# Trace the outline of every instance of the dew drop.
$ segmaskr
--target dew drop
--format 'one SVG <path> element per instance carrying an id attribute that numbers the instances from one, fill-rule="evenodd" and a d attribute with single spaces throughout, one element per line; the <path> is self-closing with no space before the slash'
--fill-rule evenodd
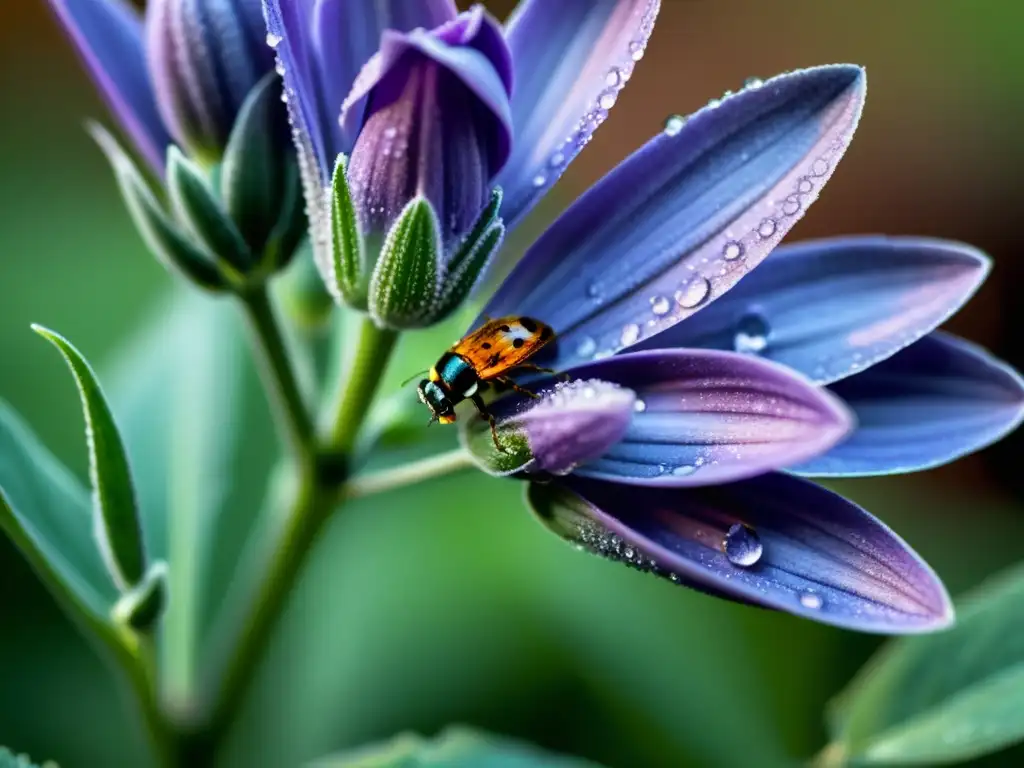
<path id="1" fill-rule="evenodd" d="M 270 48 L 275 49 L 281 43 L 283 38 L 281 36 L 270 33 L 266 34 L 266 43 Z"/>
<path id="2" fill-rule="evenodd" d="M 547 182 L 547 177 L 543 174 L 538 174 L 533 178 L 532 183 L 535 188 L 539 188 L 544 186 Z"/>
<path id="3" fill-rule="evenodd" d="M 673 114 L 666 119 L 664 125 L 664 133 L 669 137 L 678 135 L 685 125 L 688 120 L 683 115 Z"/>
<path id="4" fill-rule="evenodd" d="M 697 471 L 697 466 L 685 464 L 675 467 L 672 471 L 672 475 L 676 477 L 686 477 L 692 475 Z"/>
<path id="5" fill-rule="evenodd" d="M 670 309 L 670 302 L 665 296 L 657 296 L 651 298 L 650 302 L 653 313 L 658 316 L 662 316 L 668 313 Z"/>
<path id="6" fill-rule="evenodd" d="M 801 595 L 799 599 L 802 606 L 809 609 L 816 610 L 821 608 L 823 604 L 822 598 L 818 595 L 810 592 Z"/>
<path id="7" fill-rule="evenodd" d="M 828 162 L 823 158 L 818 158 L 813 164 L 811 169 L 812 175 L 819 177 L 823 176 L 827 173 L 829 166 Z"/>
<path id="8" fill-rule="evenodd" d="M 697 307 L 707 298 L 710 292 L 710 284 L 707 279 L 700 276 L 697 276 L 681 289 L 675 293 L 675 300 L 682 307 L 690 309 Z"/>
<path id="9" fill-rule="evenodd" d="M 709 100 L 706 106 L 707 108 L 714 109 L 718 107 L 721 103 L 720 99 L 716 99 L 712 98 L 714 99 Z"/>
<path id="10" fill-rule="evenodd" d="M 283 77 L 286 73 L 286 69 L 284 64 L 279 58 L 275 62 L 275 70 L 278 75 Z"/>
<path id="11" fill-rule="evenodd" d="M 760 88 L 764 85 L 764 81 L 761 78 L 754 76 L 747 78 L 744 82 L 744 87 L 748 89 L 756 89 Z"/>
<path id="12" fill-rule="evenodd" d="M 596 343 L 592 337 L 584 337 L 579 342 L 576 349 L 576 353 L 579 357 L 588 358 L 594 354 L 596 350 Z"/>
<path id="13" fill-rule="evenodd" d="M 777 226 L 775 220 L 768 218 L 762 221 L 758 228 L 758 233 L 765 238 L 770 237 L 775 234 Z"/>
<path id="14" fill-rule="evenodd" d="M 734 350 L 739 353 L 758 354 L 767 349 L 770 332 L 770 327 L 766 319 L 757 313 L 751 313 L 742 317 L 737 324 L 734 336 Z"/>
<path id="15" fill-rule="evenodd" d="M 607 110 L 611 109 L 615 105 L 617 98 L 615 91 L 606 91 L 600 95 L 598 102 L 602 109 Z"/>
<path id="16" fill-rule="evenodd" d="M 397 129 L 392 126 L 384 130 L 383 134 L 386 139 L 394 139 L 397 134 Z"/>
<path id="17" fill-rule="evenodd" d="M 610 87 L 616 87 L 621 85 L 624 79 L 621 70 L 618 68 L 613 68 L 607 73 L 605 82 Z"/>
<path id="18" fill-rule="evenodd" d="M 727 261 L 734 261 L 742 257 L 744 250 L 741 244 L 733 241 L 726 244 L 723 249 L 722 256 Z"/>
<path id="19" fill-rule="evenodd" d="M 565 155 L 562 151 L 557 151 L 550 157 L 549 162 L 550 167 L 555 168 L 559 168 L 564 164 L 565 160 Z"/>
<path id="20" fill-rule="evenodd" d="M 799 199 L 795 196 L 790 196 L 785 201 L 782 209 L 784 214 L 790 216 L 795 215 L 800 210 L 801 206 Z"/>
<path id="21" fill-rule="evenodd" d="M 746 568 L 754 565 L 759 561 L 763 553 L 763 546 L 759 537 L 754 529 L 741 523 L 736 523 L 729 528 L 723 540 L 723 548 L 727 558 L 732 564 Z"/>
<path id="22" fill-rule="evenodd" d="M 587 289 L 587 296 L 592 299 L 599 300 L 602 296 L 603 290 L 601 284 L 598 282 L 591 282 Z"/>
<path id="23" fill-rule="evenodd" d="M 633 61 L 639 61 L 643 58 L 645 51 L 645 47 L 643 43 L 638 41 L 634 41 L 629 44 L 629 51 Z"/>
<path id="24" fill-rule="evenodd" d="M 647 408 L 646 402 L 641 399 L 637 399 L 634 404 L 634 410 L 639 413 L 645 412 Z"/>
<path id="25" fill-rule="evenodd" d="M 621 343 L 627 346 L 635 343 L 639 340 L 640 332 L 639 325 L 631 323 L 623 327 L 620 339 Z"/>
<path id="26" fill-rule="evenodd" d="M 810 193 L 813 189 L 813 182 L 809 179 L 805 177 L 799 181 L 797 189 L 799 193 L 805 194 Z"/>

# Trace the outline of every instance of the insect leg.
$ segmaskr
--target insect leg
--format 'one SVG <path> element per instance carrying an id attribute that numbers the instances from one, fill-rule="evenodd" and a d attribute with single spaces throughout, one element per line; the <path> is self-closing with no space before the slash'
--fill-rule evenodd
<path id="1" fill-rule="evenodd" d="M 470 398 L 482 417 L 486 418 L 490 426 L 492 436 L 492 440 L 497 450 L 502 453 L 507 453 L 498 440 L 495 417 L 488 410 L 482 398 L 479 394 L 475 394 Z"/>
<path id="2" fill-rule="evenodd" d="M 532 371 L 543 373 L 555 374 L 559 378 L 564 381 L 568 381 L 572 378 L 569 374 L 562 372 L 560 373 L 554 369 L 540 366 L 532 363 L 523 363 L 515 367 L 518 369 Z"/>
<path id="3" fill-rule="evenodd" d="M 516 384 L 510 377 L 498 377 L 494 380 L 508 386 L 516 392 L 530 397 L 538 400 L 541 396 Z"/>

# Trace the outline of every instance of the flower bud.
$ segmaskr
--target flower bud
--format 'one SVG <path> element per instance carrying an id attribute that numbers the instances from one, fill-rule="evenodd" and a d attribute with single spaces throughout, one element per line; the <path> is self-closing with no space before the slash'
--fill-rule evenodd
<path id="1" fill-rule="evenodd" d="M 260 0 L 151 0 L 147 8 L 146 27 L 148 64 L 160 115 L 173 137 L 195 157 L 209 163 L 218 160 L 227 144 L 235 120 L 248 94 L 260 79 L 274 68 L 273 52 L 265 43 L 265 29 Z"/>

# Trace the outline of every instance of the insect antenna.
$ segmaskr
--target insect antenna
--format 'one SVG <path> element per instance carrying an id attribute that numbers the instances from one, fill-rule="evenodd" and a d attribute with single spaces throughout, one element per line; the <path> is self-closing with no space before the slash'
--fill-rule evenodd
<path id="1" fill-rule="evenodd" d="M 425 374 L 429 373 L 429 370 L 424 370 L 414 374 L 410 377 L 401 383 L 400 387 L 404 387 L 417 378 Z"/>

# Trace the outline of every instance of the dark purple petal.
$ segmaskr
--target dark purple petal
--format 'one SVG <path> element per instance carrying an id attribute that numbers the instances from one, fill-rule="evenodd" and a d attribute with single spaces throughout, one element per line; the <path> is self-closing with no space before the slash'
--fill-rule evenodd
<path id="1" fill-rule="evenodd" d="M 580 467 L 576 473 L 636 485 L 691 486 L 724 483 L 796 464 L 827 451 L 848 433 L 852 425 L 847 411 L 836 398 L 783 367 L 748 356 L 709 350 L 676 350 L 625 354 L 566 371 L 571 377 L 586 380 L 597 379 L 626 387 L 636 393 L 635 413 L 626 435 L 599 458 Z M 514 404 L 521 396 L 509 396 Z"/>
<path id="2" fill-rule="evenodd" d="M 866 84 L 863 69 L 845 64 L 804 70 L 777 77 L 696 113 L 680 131 L 673 128 L 647 144 L 578 200 L 531 248 L 483 311 L 488 315 L 525 314 L 549 323 L 562 339 L 558 347 L 540 358 L 557 370 L 629 347 L 679 322 L 725 292 L 764 259 L 815 198 L 850 142 L 863 102 Z"/>
<path id="3" fill-rule="evenodd" d="M 385 32 L 380 53 L 361 74 L 343 110 L 343 124 L 354 132 L 359 124 L 356 116 L 365 115 L 347 172 L 347 176 L 363 234 L 385 234 L 409 200 L 419 194 L 427 198 L 437 210 L 446 247 L 455 245 L 471 230 L 490 197 L 490 181 L 507 156 L 511 140 L 508 94 L 493 63 L 474 46 L 480 39 L 501 35 L 495 22 L 479 12 L 462 15 L 456 22 L 429 33 L 417 29 L 410 33 Z M 461 47 L 442 42 L 442 35 L 456 41 Z"/>
<path id="4" fill-rule="evenodd" d="M 778 473 L 714 488 L 690 489 L 636 488 L 571 476 L 547 485 L 531 485 L 528 499 L 543 523 L 560 536 L 610 558 L 725 598 L 792 613 L 808 619 L 860 631 L 897 634 L 933 631 L 953 622 L 953 608 L 945 589 L 933 571 L 896 534 L 860 507 L 812 483 Z"/>
<path id="5" fill-rule="evenodd" d="M 852 237 L 809 242 L 779 247 L 771 258 L 716 302 L 678 324 L 638 345 L 642 349 L 686 347 L 726 349 L 758 355 L 784 364 L 821 383 L 833 382 L 883 360 L 937 327 L 970 298 L 989 272 L 989 259 L 972 247 L 947 241 L 916 238 Z"/>
<path id="6" fill-rule="evenodd" d="M 476 463 L 486 472 L 496 475 L 507 475 L 519 472 L 566 474 L 581 464 L 598 457 L 624 436 L 634 412 L 635 395 L 627 389 L 599 381 L 577 381 L 569 383 L 560 382 L 539 390 L 540 399 L 503 400 L 490 409 L 495 418 L 500 450 L 496 447 L 487 421 L 477 416 L 467 420 L 461 433 L 462 441 Z"/>
<path id="7" fill-rule="evenodd" d="M 828 452 L 796 468 L 800 474 L 823 476 L 858 476 L 913 472 L 944 464 L 996 442 L 1019 425 L 1024 414 L 1024 383 L 1016 372 L 981 349 L 958 338 L 936 331 L 868 370 L 831 385 L 830 389 L 846 401 L 857 417 L 858 426 L 848 439 Z"/>
<path id="8" fill-rule="evenodd" d="M 215 160 L 223 152 L 243 102 L 257 82 L 270 72 L 274 64 L 273 52 L 266 45 L 260 4 L 254 0 L 152 0 L 147 5 L 146 28 L 147 59 L 159 109 L 164 122 L 178 143 L 189 148 L 193 153 Z"/>
<path id="9" fill-rule="evenodd" d="M 171 139 L 159 115 L 145 60 L 141 20 L 138 13 L 122 0 L 48 0 L 72 40 L 116 118 L 133 141 L 137 149 L 157 173 L 162 175 L 166 150 Z"/>
<path id="10" fill-rule="evenodd" d="M 522 0 L 506 27 L 514 64 L 516 88 L 513 94 L 512 108 L 515 137 L 512 157 L 497 181 L 506 193 L 502 216 L 511 228 L 554 183 L 603 122 L 644 51 L 660 6 L 660 0 Z"/>

